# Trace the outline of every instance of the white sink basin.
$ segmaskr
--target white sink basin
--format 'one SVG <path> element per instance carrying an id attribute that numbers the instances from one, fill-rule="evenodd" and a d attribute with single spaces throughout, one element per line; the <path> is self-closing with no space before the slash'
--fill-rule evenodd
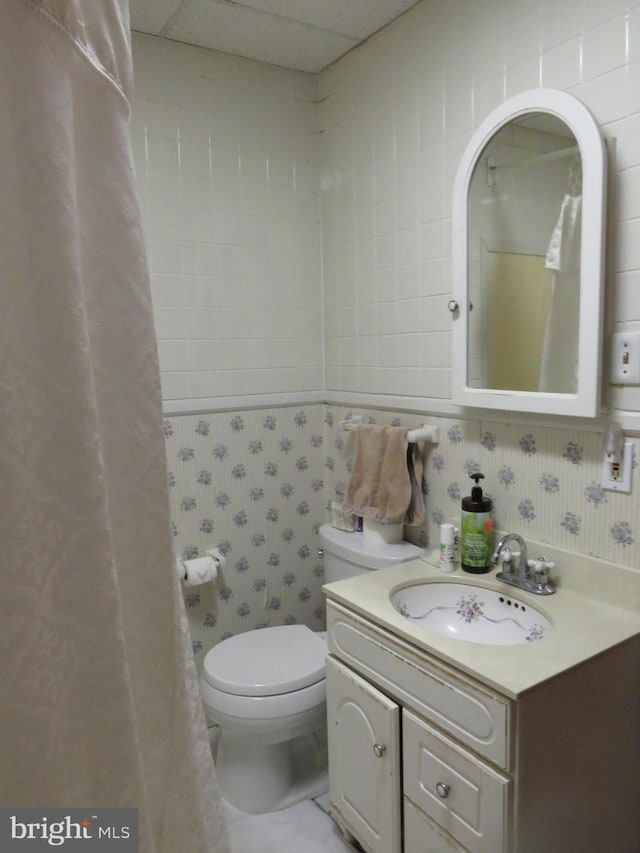
<path id="1" fill-rule="evenodd" d="M 390 602 L 400 614 L 427 632 L 432 632 L 449 638 L 491 645 L 511 645 L 536 642 L 544 638 L 553 628 L 552 623 L 535 608 L 511 595 L 468 584 L 447 582 L 429 582 L 397 589 L 390 594 Z"/>

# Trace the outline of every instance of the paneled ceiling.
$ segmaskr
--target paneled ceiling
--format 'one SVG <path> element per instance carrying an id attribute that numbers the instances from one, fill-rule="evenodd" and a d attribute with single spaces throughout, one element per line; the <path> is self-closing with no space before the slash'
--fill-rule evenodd
<path id="1" fill-rule="evenodd" d="M 374 33 L 417 4 L 421 0 L 130 0 L 131 26 L 132 30 L 298 70 L 317 73 Z"/>

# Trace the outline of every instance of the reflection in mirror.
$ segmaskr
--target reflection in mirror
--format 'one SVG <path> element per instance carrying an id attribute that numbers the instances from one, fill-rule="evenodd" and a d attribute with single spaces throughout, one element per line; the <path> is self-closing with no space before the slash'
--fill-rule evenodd
<path id="1" fill-rule="evenodd" d="M 582 175 L 580 154 L 576 139 L 567 125 L 555 116 L 538 112 L 526 115 L 504 126 L 487 144 L 476 163 L 469 188 L 469 288 L 473 310 L 469 317 L 468 383 L 480 388 L 577 393 Z"/>
<path id="2" fill-rule="evenodd" d="M 449 306 L 453 318 L 452 398 L 455 403 L 492 409 L 594 417 L 599 411 L 606 161 L 603 140 L 595 120 L 579 100 L 565 92 L 541 88 L 517 95 L 496 108 L 476 130 L 462 156 L 454 184 L 453 207 L 453 291 Z"/>

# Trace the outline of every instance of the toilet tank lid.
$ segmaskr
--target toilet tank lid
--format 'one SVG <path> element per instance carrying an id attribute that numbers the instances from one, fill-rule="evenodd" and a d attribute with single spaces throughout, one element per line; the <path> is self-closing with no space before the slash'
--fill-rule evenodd
<path id="1" fill-rule="evenodd" d="M 232 694 L 246 696 L 262 696 L 282 694 L 307 687 L 325 678 L 326 640 L 304 625 L 286 625 L 252 630 L 226 639 L 214 646 L 205 656 L 202 673 L 204 679 L 214 688 Z"/>
<path id="2" fill-rule="evenodd" d="M 353 533 L 339 530 L 328 524 L 322 524 L 319 533 L 322 546 L 329 553 L 368 569 L 378 569 L 417 559 L 424 554 L 424 550 L 417 546 L 405 541 L 394 543 L 378 543 L 374 546 L 367 546 L 361 533 Z"/>

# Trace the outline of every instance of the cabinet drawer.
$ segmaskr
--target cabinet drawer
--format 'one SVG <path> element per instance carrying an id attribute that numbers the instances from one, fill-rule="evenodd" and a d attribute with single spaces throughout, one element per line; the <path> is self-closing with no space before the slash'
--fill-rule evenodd
<path id="1" fill-rule="evenodd" d="M 466 853 L 463 847 L 441 829 L 434 824 L 405 797 L 404 804 L 404 853 Z"/>
<path id="2" fill-rule="evenodd" d="M 328 651 L 344 661 L 401 704 L 410 706 L 463 743 L 505 769 L 510 769 L 510 701 L 457 674 L 450 668 L 391 634 L 330 601 L 327 606 Z"/>
<path id="3" fill-rule="evenodd" d="M 403 714 L 403 729 L 404 793 L 421 809 L 470 853 L 498 853 L 506 849 L 506 821 L 511 784 L 509 778 L 501 774 L 470 753 L 456 746 L 419 718 L 405 710 Z"/>

